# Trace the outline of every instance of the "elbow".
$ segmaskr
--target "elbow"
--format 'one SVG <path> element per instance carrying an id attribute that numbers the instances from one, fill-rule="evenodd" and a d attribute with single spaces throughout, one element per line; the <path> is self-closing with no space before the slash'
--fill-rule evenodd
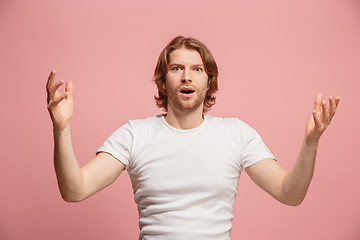
<path id="1" fill-rule="evenodd" d="M 303 199 L 301 200 L 296 200 L 284 202 L 284 204 L 290 206 L 295 207 L 300 205 L 303 201 Z"/>
<path id="2" fill-rule="evenodd" d="M 75 203 L 83 201 L 80 199 L 66 197 L 61 198 L 66 202 L 69 203 Z"/>
<path id="3" fill-rule="evenodd" d="M 85 189 L 76 188 L 72 187 L 72 188 L 66 186 L 60 185 L 59 186 L 59 191 L 63 200 L 66 202 L 73 203 L 80 202 L 86 199 L 87 197 L 87 193 L 86 193 Z"/>
<path id="4" fill-rule="evenodd" d="M 282 203 L 286 205 L 295 207 L 300 205 L 304 200 L 307 194 L 307 192 L 308 188 L 304 189 L 294 188 L 289 189 L 285 189 L 283 188 L 279 198 L 278 200 Z"/>
<path id="5" fill-rule="evenodd" d="M 298 196 L 294 197 L 291 197 L 279 199 L 278 198 L 279 202 L 280 202 L 286 205 L 295 207 L 298 206 L 304 201 L 305 197 L 306 196 Z"/>
<path id="6" fill-rule="evenodd" d="M 65 193 L 61 193 L 61 196 L 64 201 L 70 203 L 75 203 L 83 201 L 86 198 L 79 196 L 81 195 L 73 194 Z"/>

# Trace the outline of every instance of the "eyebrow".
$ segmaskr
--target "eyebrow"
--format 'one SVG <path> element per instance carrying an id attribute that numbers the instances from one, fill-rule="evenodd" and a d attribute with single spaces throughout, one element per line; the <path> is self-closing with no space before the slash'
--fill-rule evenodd
<path id="1" fill-rule="evenodd" d="M 173 63 L 168 66 L 170 68 L 177 66 L 183 66 L 183 64 Z M 196 64 L 192 65 L 192 67 L 203 67 L 204 69 L 204 64 Z"/>

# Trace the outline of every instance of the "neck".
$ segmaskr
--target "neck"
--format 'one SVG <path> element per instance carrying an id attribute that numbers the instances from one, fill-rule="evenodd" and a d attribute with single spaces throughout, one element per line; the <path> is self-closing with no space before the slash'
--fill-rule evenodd
<path id="1" fill-rule="evenodd" d="M 178 129 L 185 130 L 195 128 L 199 126 L 200 126 L 204 119 L 203 116 L 203 109 L 199 108 L 196 110 L 188 113 L 188 112 L 184 113 L 184 112 L 175 111 L 171 108 L 169 108 L 167 113 L 165 116 L 165 120 L 172 126 Z"/>

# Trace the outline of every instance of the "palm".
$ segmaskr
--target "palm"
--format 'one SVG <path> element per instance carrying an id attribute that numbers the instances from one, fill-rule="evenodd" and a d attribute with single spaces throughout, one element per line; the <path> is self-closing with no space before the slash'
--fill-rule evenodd
<path id="1" fill-rule="evenodd" d="M 332 97 L 329 98 L 329 106 L 327 106 L 325 101 L 323 101 L 323 99 L 322 94 L 318 94 L 315 100 L 314 104 L 314 108 L 312 116 L 309 119 L 306 125 L 306 133 L 305 138 L 307 143 L 316 142 L 317 142 L 330 123 L 336 111 L 339 101 L 339 97 L 336 98 Z"/>
<path id="2" fill-rule="evenodd" d="M 71 118 L 73 114 L 73 97 L 71 96 L 64 99 L 60 102 L 59 102 L 54 110 L 54 116 L 56 113 L 56 119 L 52 119 L 57 121 L 59 122 L 57 123 L 62 125 L 67 123 Z M 60 98 L 61 95 L 58 91 L 57 94 L 57 98 Z"/>

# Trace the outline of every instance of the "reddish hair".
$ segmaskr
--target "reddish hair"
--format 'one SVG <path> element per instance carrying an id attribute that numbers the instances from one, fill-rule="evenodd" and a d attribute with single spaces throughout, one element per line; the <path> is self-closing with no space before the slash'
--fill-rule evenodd
<path id="1" fill-rule="evenodd" d="M 173 51 L 182 48 L 192 49 L 197 51 L 200 55 L 204 65 L 204 69 L 208 76 L 209 88 L 206 94 L 204 102 L 204 107 L 203 111 L 206 112 L 210 110 L 211 106 L 215 104 L 216 96 L 214 95 L 218 89 L 218 70 L 216 62 L 209 49 L 201 42 L 193 38 L 186 38 L 182 36 L 179 36 L 175 38 L 163 49 L 158 58 L 158 61 L 155 69 L 153 78 L 157 86 L 158 90 L 158 96 L 155 96 L 156 103 L 158 107 L 162 108 L 167 113 L 167 107 L 168 101 L 166 93 L 163 87 L 163 83 L 165 83 L 165 79 L 168 71 L 168 67 L 170 55 Z"/>

